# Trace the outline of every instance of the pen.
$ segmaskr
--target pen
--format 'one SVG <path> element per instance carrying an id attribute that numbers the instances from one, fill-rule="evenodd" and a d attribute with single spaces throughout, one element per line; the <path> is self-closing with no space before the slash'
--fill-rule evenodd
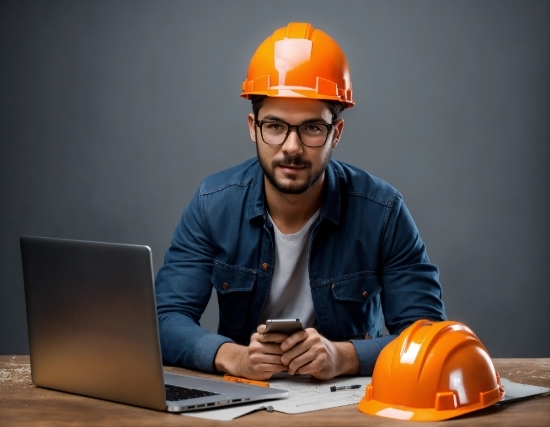
<path id="1" fill-rule="evenodd" d="M 232 376 L 227 374 L 225 374 L 223 378 L 226 381 L 228 381 L 240 383 L 254 385 L 264 387 L 269 387 L 269 383 L 262 381 L 253 380 L 237 377 Z"/>
<path id="2" fill-rule="evenodd" d="M 330 389 L 331 392 L 334 392 L 338 390 L 353 389 L 357 389 L 361 387 L 361 385 L 349 385 L 345 386 L 331 386 Z"/>

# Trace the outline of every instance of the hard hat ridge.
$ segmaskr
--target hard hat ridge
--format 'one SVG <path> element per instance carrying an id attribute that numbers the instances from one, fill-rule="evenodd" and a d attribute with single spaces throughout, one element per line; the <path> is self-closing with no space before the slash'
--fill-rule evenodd
<path id="1" fill-rule="evenodd" d="M 311 37 L 314 31 L 315 30 L 311 24 L 307 23 L 303 23 L 291 22 L 285 27 L 279 29 L 274 32 L 274 36 L 278 31 L 284 32 L 284 38 L 289 38 L 306 39 L 311 40 Z"/>

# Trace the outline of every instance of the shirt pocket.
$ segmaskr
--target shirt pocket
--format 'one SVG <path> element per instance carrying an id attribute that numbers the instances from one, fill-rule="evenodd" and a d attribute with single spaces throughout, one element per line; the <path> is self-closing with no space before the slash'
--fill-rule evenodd
<path id="1" fill-rule="evenodd" d="M 380 311 L 380 304 L 378 296 L 381 290 L 377 277 L 373 271 L 365 271 L 336 278 L 332 280 L 332 293 L 335 300 L 339 331 L 346 338 L 365 338 L 365 336 L 376 322 Z"/>
<path id="2" fill-rule="evenodd" d="M 225 325 L 237 329 L 244 328 L 247 319 L 249 302 L 257 275 L 257 271 L 237 266 L 227 264 L 215 261 L 212 275 L 211 282 L 217 292 L 218 302 L 221 320 Z"/>

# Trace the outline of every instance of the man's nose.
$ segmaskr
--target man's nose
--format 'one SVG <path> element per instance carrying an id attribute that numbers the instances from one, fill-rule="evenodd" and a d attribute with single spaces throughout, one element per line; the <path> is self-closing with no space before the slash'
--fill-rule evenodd
<path id="1" fill-rule="evenodd" d="M 287 138 L 282 147 L 283 151 L 289 154 L 294 154 L 301 153 L 303 150 L 302 143 L 296 129 L 291 129 Z"/>

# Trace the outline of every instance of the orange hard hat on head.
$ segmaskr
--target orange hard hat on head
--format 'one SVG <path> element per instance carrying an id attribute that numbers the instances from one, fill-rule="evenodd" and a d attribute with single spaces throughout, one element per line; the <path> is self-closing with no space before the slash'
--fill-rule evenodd
<path id="1" fill-rule="evenodd" d="M 454 321 L 433 322 L 426 320 L 419 320 L 407 328 L 393 341 L 382 350 L 376 363 L 372 378 L 372 383 L 367 386 L 365 395 L 359 404 L 359 410 L 368 414 L 403 420 L 424 421 L 438 421 L 462 415 L 491 405 L 499 401 L 505 395 L 498 376 L 486 349 L 472 330 L 465 325 Z"/>
<path id="2" fill-rule="evenodd" d="M 348 64 L 345 55 L 339 46 L 329 35 L 322 31 L 314 28 L 309 23 L 289 23 L 288 26 L 277 30 L 259 46 L 251 60 L 246 78 L 242 85 L 242 97 L 249 99 L 251 95 L 265 95 L 270 97 L 303 98 L 340 101 L 346 107 L 352 107 L 354 103 L 352 96 L 352 89 Z"/>

